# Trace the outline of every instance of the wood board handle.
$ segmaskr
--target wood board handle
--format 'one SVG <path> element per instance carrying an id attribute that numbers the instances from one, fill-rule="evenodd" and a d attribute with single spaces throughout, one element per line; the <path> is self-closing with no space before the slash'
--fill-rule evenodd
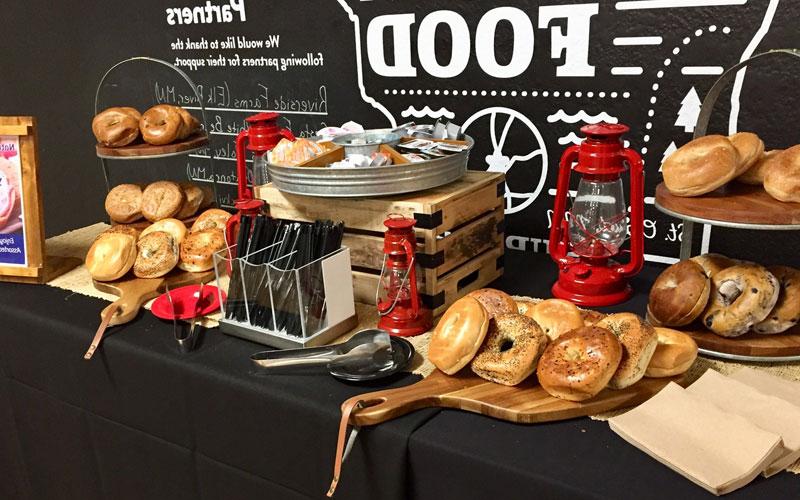
<path id="1" fill-rule="evenodd" d="M 448 376 L 436 371 L 421 381 L 405 387 L 380 391 L 359 395 L 349 399 L 343 403 L 342 408 L 346 407 L 354 401 L 361 400 L 361 408 L 351 414 L 350 421 L 351 425 L 366 426 L 375 425 L 399 417 L 416 410 L 430 407 L 441 406 L 443 396 L 466 387 L 462 378 Z"/>
<path id="2" fill-rule="evenodd" d="M 159 279 L 148 280 L 137 282 L 136 286 L 124 291 L 118 300 L 114 302 L 102 310 L 100 315 L 102 319 L 113 308 L 117 309 L 108 326 L 114 326 L 128 323 L 134 319 L 143 305 L 146 301 L 157 296 L 163 280 Z"/>

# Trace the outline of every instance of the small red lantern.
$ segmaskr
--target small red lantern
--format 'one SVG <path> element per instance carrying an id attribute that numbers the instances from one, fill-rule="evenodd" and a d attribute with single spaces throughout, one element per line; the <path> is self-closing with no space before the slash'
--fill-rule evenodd
<path id="1" fill-rule="evenodd" d="M 226 239 L 229 246 L 235 244 L 241 215 L 253 216 L 259 214 L 265 205 L 263 200 L 253 198 L 252 192 L 248 186 L 248 179 L 246 165 L 247 156 L 245 150 L 253 151 L 252 172 L 252 181 L 255 186 L 268 183 L 267 162 L 267 153 L 274 148 L 283 137 L 293 141 L 295 137 L 290 130 L 278 127 L 277 122 L 280 115 L 274 112 L 264 112 L 246 118 L 248 128 L 240 132 L 236 139 L 236 148 L 238 196 L 233 205 L 238 211 L 236 215 L 229 220 L 226 226 Z"/>
<path id="2" fill-rule="evenodd" d="M 421 304 L 417 288 L 415 265 L 415 256 L 416 238 L 414 230 L 416 220 L 391 213 L 383 223 L 387 228 L 384 240 L 384 257 L 381 275 L 376 296 L 376 302 L 380 318 L 377 327 L 397 336 L 414 336 L 428 331 L 432 325 L 432 312 Z"/>
<path id="3" fill-rule="evenodd" d="M 639 272 L 643 265 L 643 161 L 635 151 L 623 147 L 620 137 L 631 129 L 623 124 L 600 123 L 582 127 L 581 131 L 587 138 L 578 146 L 570 146 L 561 157 L 556 196 L 549 241 L 549 253 L 559 268 L 558 280 L 552 287 L 553 296 L 587 306 L 605 306 L 623 302 L 633 293 L 627 279 Z M 572 169 L 582 175 L 571 209 L 566 213 L 566 204 Z M 624 265 L 613 260 L 630 232 L 630 261 Z M 630 170 L 630 229 L 628 230 L 628 214 L 621 176 L 626 170 Z"/>

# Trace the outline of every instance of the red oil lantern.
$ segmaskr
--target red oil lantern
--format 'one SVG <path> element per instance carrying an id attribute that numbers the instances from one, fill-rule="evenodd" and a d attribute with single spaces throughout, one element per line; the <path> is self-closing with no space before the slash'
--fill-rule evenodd
<path id="1" fill-rule="evenodd" d="M 259 214 L 266 203 L 262 200 L 253 198 L 252 192 L 248 186 L 248 179 L 246 165 L 247 156 L 245 150 L 253 151 L 252 166 L 252 181 L 255 186 L 268 183 L 267 162 L 267 153 L 276 146 L 283 137 L 293 141 L 295 137 L 290 130 L 278 127 L 277 122 L 280 115 L 274 112 L 264 112 L 246 118 L 248 128 L 240 132 L 236 139 L 236 148 L 238 196 L 233 205 L 237 210 L 237 214 L 230 218 L 226 226 L 226 239 L 229 246 L 235 244 L 241 215 L 248 215 L 253 216 Z"/>
<path id="2" fill-rule="evenodd" d="M 578 146 L 570 146 L 561 157 L 556 196 L 549 241 L 549 252 L 559 269 L 558 279 L 552 288 L 553 295 L 585 306 L 606 306 L 621 302 L 629 298 L 633 292 L 627 280 L 640 271 L 644 261 L 643 246 L 643 161 L 635 151 L 623 147 L 620 137 L 631 129 L 623 124 L 600 123 L 582 127 L 581 131 L 587 138 Z M 570 185 L 570 175 L 573 170 L 582 176 L 570 211 L 566 213 L 566 203 Z M 630 239 L 630 258 L 627 264 L 619 264 L 613 258 L 620 253 L 629 231 Z M 628 169 L 630 173 L 630 215 L 626 205 L 621 176 Z M 628 231 L 628 214 L 630 219 Z"/>
<path id="3" fill-rule="evenodd" d="M 377 327 L 392 334 L 402 336 L 414 336 L 428 331 L 432 325 L 432 312 L 421 304 L 417 288 L 415 265 L 415 256 L 416 238 L 414 230 L 416 220 L 396 214 L 390 214 L 383 224 L 387 227 L 384 240 L 384 257 L 381 275 L 376 296 L 376 302 L 380 318 Z"/>

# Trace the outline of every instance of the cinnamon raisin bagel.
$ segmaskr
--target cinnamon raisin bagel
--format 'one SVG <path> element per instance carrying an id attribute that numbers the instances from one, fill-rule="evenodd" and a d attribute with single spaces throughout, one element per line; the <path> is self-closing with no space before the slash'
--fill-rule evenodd
<path id="1" fill-rule="evenodd" d="M 800 270 L 787 266 L 772 266 L 767 268 L 769 272 L 773 274 L 780 284 L 780 290 L 778 300 L 766 319 L 754 325 L 753 329 L 756 333 L 765 334 L 781 333 L 791 328 L 800 321 Z"/>
<path id="2" fill-rule="evenodd" d="M 703 324 L 714 333 L 724 337 L 736 337 L 744 334 L 754 325 L 766 319 L 778 300 L 780 289 L 780 284 L 775 276 L 762 266 L 754 264 L 741 264 L 719 271 L 712 279 L 712 289 L 709 304 L 703 315 Z"/>

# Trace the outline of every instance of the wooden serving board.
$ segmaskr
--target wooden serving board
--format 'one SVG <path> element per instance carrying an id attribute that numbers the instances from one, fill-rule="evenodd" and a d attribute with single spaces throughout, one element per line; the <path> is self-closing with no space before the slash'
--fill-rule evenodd
<path id="1" fill-rule="evenodd" d="M 800 225 L 800 203 L 781 202 L 773 198 L 760 186 L 752 186 L 732 182 L 715 191 L 699 197 L 680 197 L 670 194 L 663 182 L 656 187 L 656 203 L 661 207 L 674 213 L 698 218 L 730 223 L 768 225 Z"/>
<path id="2" fill-rule="evenodd" d="M 133 320 L 144 303 L 164 292 L 167 284 L 172 289 L 187 285 L 203 283 L 210 281 L 214 278 L 214 271 L 208 271 L 197 273 L 191 273 L 186 271 L 174 270 L 164 277 L 148 279 L 129 276 L 113 282 L 93 282 L 96 289 L 121 297 L 117 301 L 104 308 L 101 314 L 101 319 L 105 317 L 107 311 L 113 307 L 120 308 L 111 320 L 109 326 L 124 324 Z"/>
<path id="3" fill-rule="evenodd" d="M 131 223 L 125 224 L 110 220 L 109 224 L 113 226 L 120 225 L 125 225 L 130 226 L 136 229 L 141 231 L 153 224 L 153 223 L 145 219 L 141 219 Z M 196 221 L 199 216 L 205 209 L 200 209 L 197 214 L 185 219 L 181 219 L 187 229 L 191 228 L 192 224 Z"/>
<path id="4" fill-rule="evenodd" d="M 96 144 L 96 152 L 99 157 L 112 158 L 136 158 L 157 157 L 167 155 L 177 154 L 197 149 L 205 146 L 209 144 L 208 136 L 203 132 L 199 132 L 182 141 L 159 146 L 157 146 L 142 142 L 138 142 L 127 146 L 114 148 L 105 146 L 101 144 Z"/>
<path id="5" fill-rule="evenodd" d="M 550 396 L 538 383 L 534 376 L 517 386 L 511 387 L 489 382 L 466 369 L 453 376 L 449 376 L 437 370 L 421 381 L 406 387 L 363 394 L 350 399 L 363 401 L 366 408 L 354 410 L 350 419 L 350 424 L 364 426 L 375 425 L 401 416 L 418 409 L 435 407 L 459 409 L 517 423 L 537 423 L 570 419 L 637 405 L 652 397 L 671 381 L 680 382 L 683 377 L 661 378 L 645 378 L 632 386 L 622 390 L 605 389 L 593 398 L 580 403 L 567 401 Z"/>
<path id="6" fill-rule="evenodd" d="M 773 357 L 800 356 L 800 325 L 797 325 L 786 332 L 780 334 L 764 335 L 750 332 L 740 337 L 728 338 L 717 335 L 704 328 L 699 324 L 693 324 L 680 330 L 692 337 L 700 348 L 720 353 L 744 356 L 752 356 L 768 358 Z"/>

